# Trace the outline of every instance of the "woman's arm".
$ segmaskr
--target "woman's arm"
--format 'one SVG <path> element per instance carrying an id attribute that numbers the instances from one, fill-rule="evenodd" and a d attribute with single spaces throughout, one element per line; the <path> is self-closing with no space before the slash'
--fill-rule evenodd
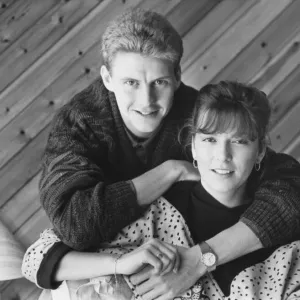
<path id="1" fill-rule="evenodd" d="M 216 253 L 218 260 L 217 264 L 221 265 L 259 249 L 261 249 L 263 246 L 261 242 L 252 230 L 242 222 L 239 222 L 234 225 L 218 234 L 212 238 L 206 241 L 214 251 Z"/>
<path id="2" fill-rule="evenodd" d="M 265 163 L 265 169 L 256 192 L 254 201 L 242 216 L 239 222 L 233 226 L 223 231 L 207 241 L 218 257 L 218 264 L 222 264 L 264 247 L 268 247 L 285 244 L 293 240 L 300 239 L 300 164 L 294 159 L 286 154 L 276 153 L 269 148 Z"/>
<path id="3" fill-rule="evenodd" d="M 262 179 L 255 195 L 254 201 L 243 215 L 238 223 L 206 241 L 214 251 L 218 258 L 217 264 L 220 265 L 264 247 L 268 247 L 286 243 L 292 240 L 300 239 L 300 166 L 298 162 L 288 155 L 275 153 L 269 149 L 268 158 L 269 169 L 267 169 L 265 175 Z M 176 276 L 172 274 L 160 275 L 154 276 L 145 270 L 135 275 L 131 276 L 131 282 L 140 285 L 136 288 L 140 294 L 150 293 L 156 296 L 148 299 L 154 299 L 160 295 L 164 299 L 172 299 L 181 292 L 189 288 L 198 279 L 205 274 L 205 266 L 200 262 L 199 246 L 196 245 L 188 250 L 188 258 L 196 263 L 192 269 L 188 263 L 188 260 L 182 260 L 181 268 Z M 185 271 L 190 268 L 190 272 Z"/>
<path id="4" fill-rule="evenodd" d="M 61 242 L 52 229 L 46 229 L 38 240 L 31 246 L 27 250 L 24 256 L 22 266 L 22 273 L 27 279 L 35 283 L 38 287 L 46 289 L 57 289 L 63 280 L 76 280 L 89 279 L 95 277 L 114 274 L 118 274 L 129 275 L 138 271 L 147 264 L 152 266 L 154 273 L 159 273 L 163 274 L 178 269 L 180 260 L 177 252 L 177 248 L 170 244 L 168 244 L 156 239 L 151 239 L 136 249 L 119 257 L 118 255 L 103 253 L 89 253 L 73 251 L 72 249 Z"/>
<path id="5" fill-rule="evenodd" d="M 179 258 L 176 247 L 170 244 L 165 243 L 157 239 L 150 239 L 150 240 L 134 250 L 121 256 L 118 260 L 118 255 L 115 255 L 103 253 L 89 253 L 73 251 L 69 252 L 61 259 L 54 277 L 55 281 L 88 279 L 101 276 L 116 274 L 129 275 L 137 272 L 142 269 L 145 265 L 152 265 L 154 274 L 164 274 L 169 272 L 174 269 L 176 270 L 179 266 Z"/>

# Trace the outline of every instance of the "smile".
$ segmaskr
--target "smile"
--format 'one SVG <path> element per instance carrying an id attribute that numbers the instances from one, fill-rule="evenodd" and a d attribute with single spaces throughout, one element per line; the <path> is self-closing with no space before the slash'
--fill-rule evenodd
<path id="1" fill-rule="evenodd" d="M 135 111 L 135 112 L 144 117 L 153 116 L 155 116 L 158 112 L 158 110 L 154 110 L 156 111 L 147 112 Z"/>
<path id="2" fill-rule="evenodd" d="M 212 169 L 213 172 L 218 174 L 221 175 L 229 175 L 234 173 L 234 171 L 227 170 L 223 169 Z"/>

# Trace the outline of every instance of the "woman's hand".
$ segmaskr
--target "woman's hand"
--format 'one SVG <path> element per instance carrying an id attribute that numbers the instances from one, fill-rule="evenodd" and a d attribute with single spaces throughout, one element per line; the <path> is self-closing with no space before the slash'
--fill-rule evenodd
<path id="1" fill-rule="evenodd" d="M 151 265 L 154 269 L 154 274 L 160 274 L 162 275 L 172 271 L 176 273 L 179 267 L 180 262 L 180 258 L 176 247 L 170 244 L 161 241 L 157 239 L 152 239 L 147 242 L 138 248 L 131 252 L 124 255 L 117 261 L 116 270 L 116 274 L 130 275 L 135 273 L 141 270 L 147 264 Z"/>
<path id="2" fill-rule="evenodd" d="M 206 274 L 207 270 L 203 263 L 200 261 L 201 254 L 200 247 L 197 245 L 190 248 L 178 247 L 178 251 L 181 257 L 181 262 L 177 274 L 171 272 L 163 276 L 160 274 L 151 274 L 147 267 L 142 270 L 137 274 L 130 276 L 130 282 L 136 286 L 137 293 L 145 300 L 170 300 L 180 295 L 188 289 L 192 287 L 199 278 Z"/>

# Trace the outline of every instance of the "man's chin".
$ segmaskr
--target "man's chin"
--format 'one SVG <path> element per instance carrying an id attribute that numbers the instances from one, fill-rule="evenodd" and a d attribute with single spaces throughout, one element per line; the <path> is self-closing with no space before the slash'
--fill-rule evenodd
<path id="1" fill-rule="evenodd" d="M 159 127 L 159 125 L 157 126 L 153 126 L 136 127 L 136 129 L 133 133 L 138 137 L 142 138 L 146 138 L 149 137 L 157 131 Z"/>

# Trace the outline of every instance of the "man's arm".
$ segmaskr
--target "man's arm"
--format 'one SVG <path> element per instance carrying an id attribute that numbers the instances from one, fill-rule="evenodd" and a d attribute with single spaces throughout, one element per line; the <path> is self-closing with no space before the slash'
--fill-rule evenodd
<path id="1" fill-rule="evenodd" d="M 107 146 L 104 141 L 96 140 L 89 128 L 75 111 L 70 118 L 70 112 L 63 111 L 57 117 L 50 135 L 44 156 L 42 174 L 39 186 L 41 202 L 60 239 L 67 245 L 76 250 L 82 250 L 90 248 L 96 248 L 102 242 L 110 240 L 123 228 L 138 218 L 143 212 L 146 206 L 163 194 L 175 181 L 187 178 L 198 178 L 190 163 L 179 161 L 167 161 L 131 181 L 121 181 L 110 184 L 106 184 L 108 180 L 100 164 L 106 164 L 108 159 Z M 97 150 L 97 158 L 93 157 Z"/>
<path id="2" fill-rule="evenodd" d="M 265 169 L 260 180 L 258 188 L 253 202 L 243 215 L 238 223 L 215 236 L 207 241 L 218 257 L 218 263 L 223 264 L 230 261 L 264 247 L 270 247 L 287 243 L 293 240 L 300 239 L 300 164 L 290 156 L 280 153 L 276 153 L 269 148 L 265 163 Z"/>
<path id="3" fill-rule="evenodd" d="M 290 156 L 282 153 L 277 153 L 270 149 L 268 149 L 265 165 L 265 170 L 259 183 L 257 190 L 255 194 L 254 201 L 241 217 L 241 221 L 251 229 L 261 241 L 264 247 L 268 247 L 285 244 L 293 240 L 300 239 L 300 163 Z"/>

